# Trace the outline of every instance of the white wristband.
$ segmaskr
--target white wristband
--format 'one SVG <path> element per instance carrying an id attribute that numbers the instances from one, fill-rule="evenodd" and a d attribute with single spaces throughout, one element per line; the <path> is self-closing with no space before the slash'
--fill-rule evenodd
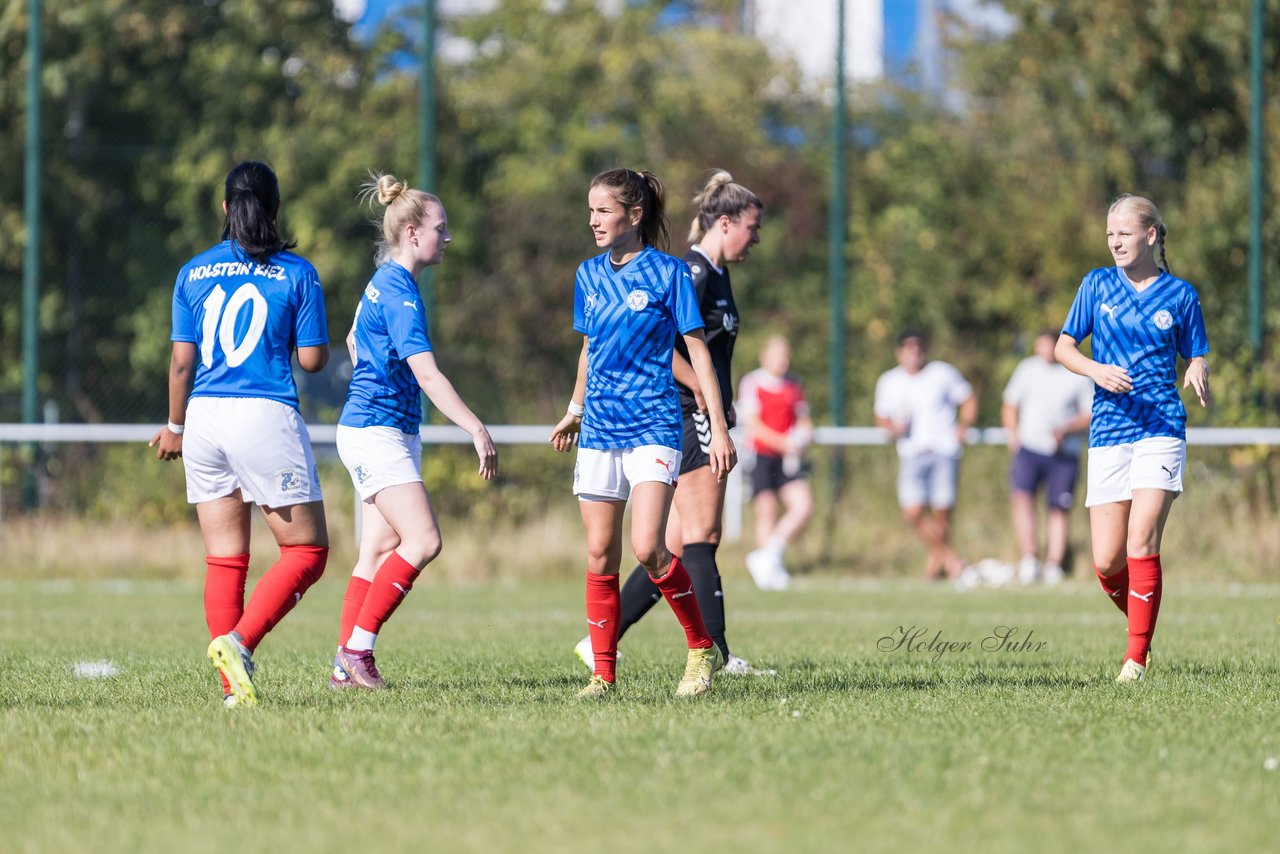
<path id="1" fill-rule="evenodd" d="M 167 427 L 168 430 L 176 435 L 182 435 L 185 429 L 185 425 L 176 424 L 172 422 L 168 422 Z"/>
<path id="2" fill-rule="evenodd" d="M 571 400 L 568 405 L 567 410 L 568 414 L 579 418 L 583 416 L 585 412 L 585 406 L 577 403 Z"/>

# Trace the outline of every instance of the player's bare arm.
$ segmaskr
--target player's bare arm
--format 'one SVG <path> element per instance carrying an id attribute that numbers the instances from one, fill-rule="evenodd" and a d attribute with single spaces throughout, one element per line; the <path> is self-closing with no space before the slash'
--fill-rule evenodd
<path id="1" fill-rule="evenodd" d="M 684 335 L 692 366 L 702 388 L 707 407 L 707 413 L 712 429 L 712 438 L 710 449 L 711 466 L 718 479 L 725 478 L 737 463 L 737 453 L 730 437 L 713 365 L 700 327 Z"/>
<path id="2" fill-rule="evenodd" d="M 440 372 L 433 353 L 429 350 L 409 357 L 406 361 L 423 391 L 437 409 L 455 424 L 468 432 L 472 437 L 479 461 L 479 475 L 488 481 L 496 476 L 498 468 L 498 454 L 487 429 L 482 422 L 462 400 L 449 380 Z"/>
<path id="3" fill-rule="evenodd" d="M 568 411 L 553 430 L 550 440 L 556 451 L 563 452 L 570 450 L 576 442 L 581 428 L 582 413 L 577 409 L 585 405 L 585 393 L 587 370 L 588 338 L 584 336 L 579 359 L 575 385 Z"/>
<path id="4" fill-rule="evenodd" d="M 185 424 L 187 403 L 193 385 L 197 351 L 195 344 L 190 342 L 174 342 L 172 351 L 169 375 L 169 404 L 168 425 L 157 432 L 149 442 L 149 447 L 157 447 L 157 460 L 173 460 L 182 456 L 182 434 L 174 432 L 172 428 L 183 428 Z"/>
<path id="5" fill-rule="evenodd" d="M 1115 393 L 1126 393 L 1132 390 L 1132 381 L 1127 370 L 1119 366 L 1099 363 L 1083 355 L 1078 348 L 1078 342 L 1071 336 L 1062 333 L 1054 349 L 1055 356 L 1062 365 L 1073 372 L 1091 379 L 1099 386 L 1108 391 Z"/>

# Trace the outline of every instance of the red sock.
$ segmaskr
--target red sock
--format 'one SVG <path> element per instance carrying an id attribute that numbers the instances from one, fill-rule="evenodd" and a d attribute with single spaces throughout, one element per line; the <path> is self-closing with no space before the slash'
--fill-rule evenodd
<path id="1" fill-rule="evenodd" d="M 1129 584 L 1128 598 L 1129 602 L 1128 614 L 1129 638 L 1125 657 L 1145 665 L 1156 623 L 1162 594 L 1162 569 L 1159 555 L 1128 558 Z"/>
<path id="2" fill-rule="evenodd" d="M 655 579 L 655 583 L 669 604 L 686 633 L 689 649 L 704 649 L 713 646 L 713 641 L 706 628 L 693 589 L 693 585 L 687 571 L 679 557 L 673 556 L 671 566 L 667 574 L 661 578 Z"/>
<path id="3" fill-rule="evenodd" d="M 408 562 L 393 550 L 378 569 L 371 583 L 364 602 L 357 615 L 355 624 L 364 630 L 376 635 L 406 597 L 420 572 L 418 568 Z"/>
<path id="4" fill-rule="evenodd" d="M 595 663 L 593 673 L 611 683 L 616 679 L 617 644 L 621 614 L 621 599 L 618 575 L 607 576 L 588 572 L 586 576 L 586 613 Z"/>
<path id="5" fill-rule="evenodd" d="M 234 556 L 206 556 L 207 569 L 204 593 L 204 604 L 205 616 L 211 639 L 232 631 L 243 614 L 245 586 L 250 557 L 248 553 Z M 225 695 L 232 692 L 225 678 L 221 676 Z"/>
<path id="6" fill-rule="evenodd" d="M 254 650 L 264 637 L 297 603 L 305 592 L 322 574 L 327 560 L 328 548 L 317 546 L 281 546 L 279 559 L 255 586 L 244 613 L 234 629 L 249 649 Z"/>
<path id="7" fill-rule="evenodd" d="M 1112 575 L 1106 576 L 1095 566 L 1095 571 L 1102 588 L 1121 612 L 1128 615 L 1128 605 L 1129 571 L 1127 567 Z"/>
<path id="8" fill-rule="evenodd" d="M 341 612 L 340 625 L 339 645 L 346 645 L 371 587 L 371 581 L 353 575 L 350 579 L 344 598 Z"/>

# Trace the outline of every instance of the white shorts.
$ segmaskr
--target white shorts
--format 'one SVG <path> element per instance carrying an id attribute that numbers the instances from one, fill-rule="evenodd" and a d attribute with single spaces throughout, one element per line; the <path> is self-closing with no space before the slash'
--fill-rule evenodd
<path id="1" fill-rule="evenodd" d="M 940 510 L 950 509 L 955 505 L 959 459 L 927 452 L 900 458 L 897 487 L 899 502 L 901 508 L 927 506 Z"/>
<path id="2" fill-rule="evenodd" d="M 387 426 L 353 427 L 339 424 L 336 431 L 336 444 L 340 458 L 350 473 L 354 486 L 362 501 L 369 501 L 379 492 L 388 487 L 409 483 L 423 483 L 421 472 L 422 450 L 420 434 L 408 434 L 395 427 Z"/>
<path id="3" fill-rule="evenodd" d="M 681 454 L 674 449 L 658 445 L 645 445 L 635 448 L 607 450 L 586 449 L 579 447 L 574 472 L 573 492 L 583 501 L 607 501 L 628 499 L 633 485 L 643 482 L 659 482 L 670 485 L 676 485 Z"/>
<path id="4" fill-rule="evenodd" d="M 257 398 L 194 397 L 188 403 L 182 453 L 186 478 L 188 502 L 195 504 L 229 496 L 239 489 L 245 502 L 273 508 L 322 501 L 321 487 L 307 428 L 297 410 L 279 401 Z"/>
<path id="5" fill-rule="evenodd" d="M 1133 489 L 1151 488 L 1180 494 L 1183 490 L 1182 478 L 1186 457 L 1186 444 L 1184 440 L 1171 437 L 1150 437 L 1131 443 L 1092 448 L 1088 450 L 1086 507 L 1131 500 Z"/>

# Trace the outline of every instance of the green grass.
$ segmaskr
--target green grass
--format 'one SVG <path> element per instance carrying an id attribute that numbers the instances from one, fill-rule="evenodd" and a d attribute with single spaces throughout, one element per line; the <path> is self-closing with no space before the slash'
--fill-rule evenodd
<path id="1" fill-rule="evenodd" d="M 421 584 L 384 632 L 378 662 L 394 689 L 379 695 L 324 689 L 343 581 L 336 574 L 326 579 L 259 649 L 261 707 L 223 711 L 207 663 L 198 584 L 0 581 L 0 838 L 8 851 L 833 851 L 1273 850 L 1280 775 L 1263 764 L 1280 753 L 1276 654 L 1280 588 L 1168 583 L 1151 681 L 1126 687 L 1113 684 L 1124 640 L 1123 619 L 1092 585 L 963 595 L 915 583 L 847 584 L 821 578 L 786 594 L 764 594 L 730 578 L 730 638 L 737 653 L 780 669 L 777 678 L 721 679 L 704 699 L 679 703 L 671 696 L 684 658 L 679 630 L 663 605 L 624 640 L 618 693 L 604 703 L 582 706 L 571 699 L 586 676 L 570 649 L 583 632 L 580 584 L 562 582 L 452 586 Z M 876 649 L 898 627 L 922 627 L 974 648 L 940 655 Z M 985 652 L 979 642 L 1002 624 L 1047 645 L 1037 652 Z M 103 659 L 121 668 L 114 679 L 76 679 L 72 664 Z"/>

